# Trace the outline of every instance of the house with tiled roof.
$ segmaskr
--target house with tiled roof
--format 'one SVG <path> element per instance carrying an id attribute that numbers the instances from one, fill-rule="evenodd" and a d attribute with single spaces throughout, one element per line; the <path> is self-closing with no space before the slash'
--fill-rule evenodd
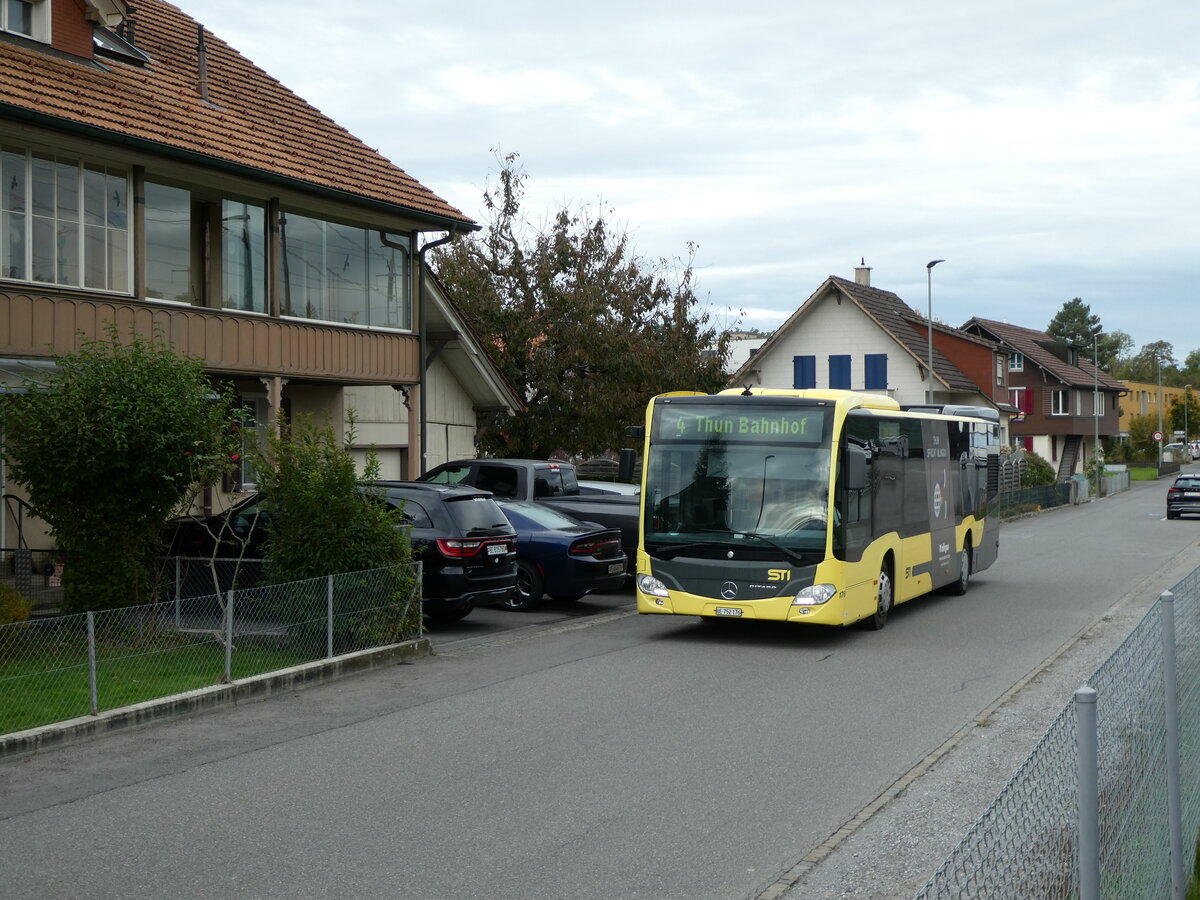
<path id="1" fill-rule="evenodd" d="M 490 366 L 424 263 L 431 244 L 478 228 L 472 219 L 292 92 L 176 7 L 158 0 L 40 0 L 4 0 L 0 22 L 0 388 L 19 389 L 22 378 L 78 347 L 79 337 L 104 339 L 112 322 L 122 335 L 161 336 L 180 352 L 202 358 L 209 374 L 232 384 L 260 426 L 308 413 L 340 430 L 354 406 L 361 442 L 378 446 L 385 477 L 412 477 L 448 457 L 472 455 L 479 418 L 516 408 L 520 400 Z"/>
<path id="2" fill-rule="evenodd" d="M 1057 468 L 1060 479 L 1083 472 L 1086 461 L 1104 438 L 1119 435 L 1119 399 L 1126 389 L 1123 384 L 1095 366 L 1090 358 L 1093 349 L 1068 345 L 1041 331 L 983 318 L 973 318 L 962 326 L 963 330 L 995 342 L 1007 352 L 1010 401 L 1020 412 L 1011 423 L 1012 440 L 1041 456 Z"/>
<path id="3" fill-rule="evenodd" d="M 928 402 L 930 343 L 932 337 L 932 403 L 992 407 L 1000 412 L 1002 438 L 1009 409 L 1004 355 L 994 343 L 935 322 L 931 335 L 928 318 L 917 313 L 895 294 L 870 285 L 870 267 L 856 267 L 854 280 L 832 275 L 731 375 L 729 387 L 758 386 L 777 388 L 838 388 L 887 394 L 904 405 Z"/>

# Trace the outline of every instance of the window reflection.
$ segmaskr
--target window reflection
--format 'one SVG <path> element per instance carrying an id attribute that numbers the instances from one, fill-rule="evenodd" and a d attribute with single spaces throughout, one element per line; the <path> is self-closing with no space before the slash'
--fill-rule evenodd
<path id="1" fill-rule="evenodd" d="M 406 237 L 288 213 L 281 229 L 282 258 L 283 314 L 374 327 L 411 328 L 412 323 L 409 287 L 409 245 Z"/>
<path id="2" fill-rule="evenodd" d="M 264 206 L 225 199 L 222 208 L 222 299 L 224 308 L 260 312 L 267 311 L 266 254 L 266 219 Z"/>

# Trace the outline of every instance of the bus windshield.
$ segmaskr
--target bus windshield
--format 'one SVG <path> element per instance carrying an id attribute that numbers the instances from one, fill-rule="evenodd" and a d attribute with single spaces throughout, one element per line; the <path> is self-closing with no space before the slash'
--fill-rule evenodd
<path id="1" fill-rule="evenodd" d="M 674 554 L 689 548 L 751 547 L 790 557 L 796 551 L 822 551 L 825 547 L 829 511 L 830 411 L 829 407 L 781 405 L 766 398 L 732 408 L 706 397 L 674 399 L 657 405 L 652 422 L 645 486 L 645 542 L 648 552 Z"/>

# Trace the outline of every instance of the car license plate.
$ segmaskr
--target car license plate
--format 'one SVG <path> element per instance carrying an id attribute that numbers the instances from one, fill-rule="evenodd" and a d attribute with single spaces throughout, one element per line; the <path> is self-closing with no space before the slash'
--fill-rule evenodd
<path id="1" fill-rule="evenodd" d="M 506 545 L 500 544 L 489 544 L 487 550 L 488 556 L 496 556 L 505 554 L 507 551 Z"/>
<path id="2" fill-rule="evenodd" d="M 610 564 L 608 567 L 609 574 L 615 574 L 622 573 L 626 567 L 622 564 Z"/>
<path id="3" fill-rule="evenodd" d="M 741 608 L 717 607 L 714 610 L 715 614 L 721 616 L 730 616 L 737 617 L 742 615 L 743 611 Z"/>
<path id="4" fill-rule="evenodd" d="M 1200 492 L 1184 492 L 1183 496 L 1189 498 L 1193 498 L 1200 497 Z"/>

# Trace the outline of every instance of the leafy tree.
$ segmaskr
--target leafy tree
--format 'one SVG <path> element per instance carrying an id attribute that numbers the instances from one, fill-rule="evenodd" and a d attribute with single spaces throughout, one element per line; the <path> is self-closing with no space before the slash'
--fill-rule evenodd
<path id="1" fill-rule="evenodd" d="M 1190 352 L 1185 359 L 1180 376 L 1183 382 L 1194 384 L 1200 383 L 1200 349 Z"/>
<path id="2" fill-rule="evenodd" d="M 1091 312 L 1090 306 L 1077 297 L 1064 303 L 1046 328 L 1046 333 L 1058 340 L 1070 345 L 1084 348 L 1089 359 L 1092 355 L 1094 345 L 1098 367 L 1110 373 L 1117 359 L 1132 346 L 1132 339 L 1123 332 L 1104 333 L 1099 316 Z"/>
<path id="3" fill-rule="evenodd" d="M 1185 428 L 1189 436 L 1186 440 L 1200 432 L 1200 401 L 1191 389 L 1187 389 L 1182 397 L 1174 397 L 1167 411 L 1170 432 L 1178 431 L 1183 432 Z"/>
<path id="4" fill-rule="evenodd" d="M 1098 335 L 1102 330 L 1099 316 L 1091 312 L 1090 306 L 1077 297 L 1064 303 L 1046 328 L 1046 333 L 1060 341 L 1077 346 L 1090 345 L 1094 335 Z"/>
<path id="5" fill-rule="evenodd" d="M 635 254 L 627 234 L 599 212 L 561 208 L 540 231 L 526 224 L 521 207 L 526 176 L 514 153 L 502 158 L 498 184 L 484 190 L 489 226 L 479 237 L 442 247 L 435 260 L 438 276 L 491 354 L 496 366 L 526 400 L 526 409 L 500 422 L 481 437 L 481 448 L 499 455 L 545 458 L 556 450 L 589 455 L 621 447 L 624 427 L 642 422 L 646 400 L 656 393 L 679 389 L 710 391 L 724 387 L 723 359 L 727 353 L 728 335 L 718 335 L 707 314 L 698 312 L 690 257 L 682 271 L 662 260 L 653 264 Z"/>
<path id="6" fill-rule="evenodd" d="M 182 358 L 160 344 L 133 337 L 122 342 L 114 325 L 107 341 L 83 340 L 79 351 L 63 356 L 43 384 L 28 383 L 27 393 L 7 399 L 4 453 L 14 479 L 27 488 L 31 504 L 68 557 L 63 574 L 64 608 L 70 611 L 104 609 L 146 602 L 150 578 L 146 563 L 167 520 L 190 498 L 194 485 L 212 485 L 229 466 L 234 446 L 228 429 L 230 402 L 229 392 L 215 394 L 199 360 Z"/>
<path id="7" fill-rule="evenodd" d="M 1158 426 L 1157 414 L 1140 414 L 1131 416 L 1128 426 L 1128 461 L 1147 461 L 1157 459 L 1157 446 L 1152 437 Z"/>
<path id="8" fill-rule="evenodd" d="M 1161 374 L 1162 384 L 1172 384 L 1175 376 L 1175 359 L 1172 345 L 1166 341 L 1156 341 L 1144 345 L 1135 357 L 1130 359 L 1126 367 L 1125 380 L 1153 383 L 1158 381 Z"/>

